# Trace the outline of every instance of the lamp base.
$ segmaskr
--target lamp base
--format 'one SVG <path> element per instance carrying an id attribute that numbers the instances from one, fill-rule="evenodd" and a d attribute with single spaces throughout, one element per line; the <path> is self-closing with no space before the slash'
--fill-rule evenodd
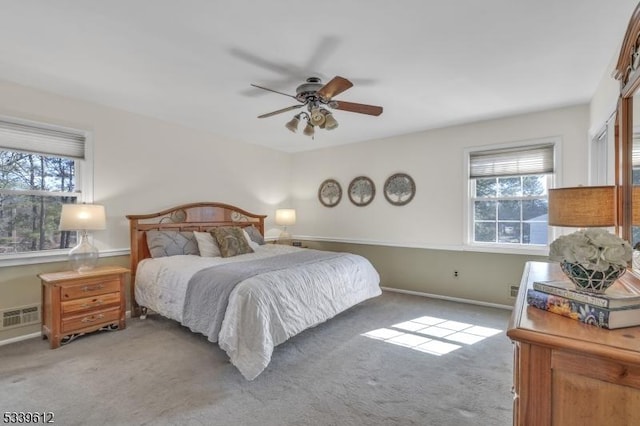
<path id="1" fill-rule="evenodd" d="M 285 230 L 283 230 L 279 236 L 278 239 L 278 244 L 283 244 L 287 245 L 291 244 L 291 235 Z"/>
<path id="2" fill-rule="evenodd" d="M 78 245 L 73 248 L 69 253 L 69 262 L 72 269 L 80 273 L 90 271 L 96 267 L 99 256 L 99 250 L 89 242 L 87 233 L 83 231 Z"/>

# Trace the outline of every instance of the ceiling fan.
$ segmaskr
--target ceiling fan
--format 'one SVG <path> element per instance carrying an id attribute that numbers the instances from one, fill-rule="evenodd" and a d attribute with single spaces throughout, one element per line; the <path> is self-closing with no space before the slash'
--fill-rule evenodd
<path id="1" fill-rule="evenodd" d="M 303 134 L 313 137 L 316 127 L 329 130 L 337 128 L 338 123 L 327 107 L 340 110 L 376 116 L 380 115 L 383 111 L 383 107 L 343 101 L 333 99 L 334 96 L 338 95 L 354 85 L 345 78 L 337 76 L 324 85 L 319 77 L 310 77 L 302 84 L 297 87 L 295 96 L 251 83 L 251 86 L 293 98 L 299 102 L 298 104 L 258 116 L 258 118 L 265 118 L 306 106 L 308 112 L 303 111 L 295 115 L 293 119 L 284 126 L 291 131 L 296 132 L 300 121 L 303 117 L 307 122 Z"/>

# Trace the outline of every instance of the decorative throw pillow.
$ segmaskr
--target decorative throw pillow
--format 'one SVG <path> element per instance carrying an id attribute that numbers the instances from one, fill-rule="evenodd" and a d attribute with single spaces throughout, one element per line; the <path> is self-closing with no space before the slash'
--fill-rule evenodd
<path id="1" fill-rule="evenodd" d="M 258 244 L 251 239 L 249 235 L 245 229 L 242 230 L 244 236 L 247 241 L 249 245 L 254 251 L 259 248 L 259 244 Z"/>
<path id="2" fill-rule="evenodd" d="M 220 227 L 210 230 L 211 233 L 218 243 L 222 257 L 230 257 L 242 254 L 253 253 L 253 249 L 249 245 L 240 227 Z"/>
<path id="3" fill-rule="evenodd" d="M 221 253 L 217 243 L 213 236 L 210 232 L 203 232 L 193 231 L 194 235 L 197 241 L 198 248 L 200 253 L 200 256 L 205 257 L 220 257 Z"/>
<path id="4" fill-rule="evenodd" d="M 166 231 L 150 230 L 146 232 L 147 243 L 150 253 L 153 258 L 180 255 L 199 255 L 198 245 L 193 232 Z"/>
<path id="5" fill-rule="evenodd" d="M 250 235 L 251 240 L 260 245 L 264 245 L 265 241 L 262 235 L 258 229 L 254 226 L 252 225 L 243 229 L 248 233 L 249 237 Z"/>

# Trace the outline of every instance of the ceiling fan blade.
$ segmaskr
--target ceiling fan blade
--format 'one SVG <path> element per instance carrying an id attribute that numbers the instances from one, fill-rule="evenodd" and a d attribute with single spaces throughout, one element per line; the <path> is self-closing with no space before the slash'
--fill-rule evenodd
<path id="1" fill-rule="evenodd" d="M 244 61 L 257 66 L 278 74 L 283 74 L 287 75 L 289 73 L 289 69 L 286 64 L 277 63 L 261 57 L 248 51 L 246 51 L 236 47 L 233 47 L 228 50 L 230 54 Z"/>
<path id="2" fill-rule="evenodd" d="M 244 61 L 270 71 L 281 76 L 281 84 L 285 86 L 293 84 L 308 77 L 318 66 L 311 67 L 309 66 L 302 67 L 289 63 L 274 62 L 239 48 L 232 48 L 228 50 L 230 54 Z"/>
<path id="3" fill-rule="evenodd" d="M 383 107 L 378 106 L 369 105 L 335 100 L 331 102 L 334 104 L 333 108 L 335 109 L 358 113 L 371 115 L 375 116 L 379 116 L 383 111 Z"/>
<path id="4" fill-rule="evenodd" d="M 303 69 L 307 71 L 307 74 L 313 73 L 314 71 L 323 68 L 327 68 L 323 66 L 328 60 L 328 59 L 336 50 L 341 41 L 337 36 L 333 35 L 325 36 L 318 43 Z"/>
<path id="5" fill-rule="evenodd" d="M 258 116 L 258 118 L 265 118 L 282 113 L 296 109 L 300 108 L 305 105 L 303 104 L 299 104 L 301 105 L 295 105 L 285 108 L 268 113 Z"/>
<path id="6" fill-rule="evenodd" d="M 269 91 L 280 94 L 286 96 L 296 99 L 297 99 L 295 96 L 288 94 L 275 90 L 257 85 L 252 83 L 251 86 L 261 89 Z"/>
<path id="7" fill-rule="evenodd" d="M 317 91 L 317 94 L 326 100 L 330 100 L 334 96 L 339 94 L 343 92 L 353 86 L 353 83 L 346 79 L 340 76 L 336 76 L 330 81 Z"/>

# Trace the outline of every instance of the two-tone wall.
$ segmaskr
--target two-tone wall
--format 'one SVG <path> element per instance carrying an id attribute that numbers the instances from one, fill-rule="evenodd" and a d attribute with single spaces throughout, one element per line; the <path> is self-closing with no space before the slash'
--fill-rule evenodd
<path id="1" fill-rule="evenodd" d="M 289 229 L 295 236 L 309 240 L 312 247 L 361 253 L 370 259 L 380 272 L 383 286 L 416 292 L 510 306 L 509 287 L 518 284 L 524 261 L 543 258 L 530 254 L 489 253 L 468 250 L 464 245 L 463 209 L 466 192 L 464 169 L 464 148 L 558 136 L 562 141 L 559 185 L 587 184 L 589 105 L 570 107 L 446 128 L 328 149 L 292 154 L 287 154 L 222 138 L 154 119 L 64 97 L 0 81 L 0 114 L 89 130 L 93 136 L 95 160 L 94 200 L 107 207 L 108 229 L 94 234 L 96 243 L 104 253 L 114 252 L 120 255 L 102 259 L 103 263 L 128 265 L 128 225 L 124 215 L 154 212 L 177 204 L 204 200 L 225 202 L 268 215 L 267 228 L 274 230 L 272 217 L 276 207 L 296 207 L 299 222 Z M 40 302 L 38 273 L 64 269 L 68 266 L 64 262 L 0 267 L 0 309 Z M 317 198 L 318 185 L 326 178 L 337 178 L 345 191 L 351 179 L 362 174 L 372 178 L 378 189 L 376 199 L 366 207 L 355 207 L 345 194 L 341 203 L 333 208 L 322 207 Z M 381 193 L 383 181 L 394 172 L 409 172 L 416 182 L 417 194 L 410 204 L 398 208 L 387 203 Z M 0 341 L 39 331 L 36 326 L 0 332 Z"/>
<path id="2" fill-rule="evenodd" d="M 105 256 L 114 253 L 121 256 L 102 258 L 103 263 L 128 265 L 129 236 L 126 215 L 150 213 L 183 203 L 202 201 L 220 201 L 239 206 L 249 211 L 270 215 L 265 226 L 272 229 L 275 208 L 286 201 L 289 194 L 290 174 L 290 155 L 261 147 L 223 139 L 211 134 L 158 120 L 60 96 L 14 84 L 0 81 L 0 115 L 27 119 L 90 131 L 93 139 L 94 163 L 94 201 L 105 205 L 107 216 L 107 230 L 93 233 L 95 243 Z M 0 310 L 40 303 L 40 284 L 36 274 L 67 269 L 66 262 L 36 264 L 25 266 L 0 266 Z M 0 341 L 40 330 L 36 325 L 0 331 Z"/>
<path id="3" fill-rule="evenodd" d="M 346 243 L 330 247 L 362 252 L 374 259 L 383 279 L 384 286 L 419 292 L 507 305 L 514 303 L 509 291 L 510 285 L 518 285 L 524 262 L 543 259 L 546 253 L 520 254 L 515 250 L 507 254 L 480 252 L 465 246 L 464 225 L 465 199 L 468 193 L 465 172 L 465 149 L 519 141 L 555 137 L 560 139 L 557 186 L 587 185 L 589 108 L 587 104 L 445 128 L 327 149 L 293 154 L 292 167 L 292 200 L 297 212 L 297 224 L 290 229 L 292 233 L 304 239 Z M 413 176 L 417 189 L 415 197 L 409 204 L 400 207 L 389 204 L 382 194 L 382 187 L 387 177 L 399 171 Z M 369 205 L 360 208 L 351 203 L 346 194 L 349 182 L 360 174 L 370 177 L 376 185 L 376 196 Z M 336 179 L 342 186 L 344 195 L 341 202 L 333 208 L 324 207 L 317 199 L 318 186 L 327 178 Z"/>

